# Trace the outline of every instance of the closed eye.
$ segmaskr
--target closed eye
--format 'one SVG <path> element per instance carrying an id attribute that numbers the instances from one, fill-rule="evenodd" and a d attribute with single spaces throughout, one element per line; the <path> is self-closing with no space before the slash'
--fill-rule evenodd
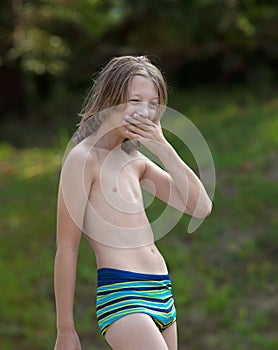
<path id="1" fill-rule="evenodd" d="M 157 108 L 158 107 L 158 103 L 156 102 L 150 102 L 149 105 L 151 108 Z"/>

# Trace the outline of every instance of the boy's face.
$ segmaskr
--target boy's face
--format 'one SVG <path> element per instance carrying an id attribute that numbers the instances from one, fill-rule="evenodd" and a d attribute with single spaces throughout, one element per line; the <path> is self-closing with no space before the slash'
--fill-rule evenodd
<path id="1" fill-rule="evenodd" d="M 132 115 L 135 113 L 139 114 L 144 117 L 148 118 L 153 121 L 156 117 L 159 111 L 159 98 L 157 89 L 154 83 L 149 78 L 138 75 L 131 80 L 128 92 L 129 96 L 128 97 L 128 104 L 126 112 L 127 114 Z"/>

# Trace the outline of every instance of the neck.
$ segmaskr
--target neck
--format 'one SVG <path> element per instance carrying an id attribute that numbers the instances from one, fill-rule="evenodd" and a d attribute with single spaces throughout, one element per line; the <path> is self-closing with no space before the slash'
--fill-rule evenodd
<path id="1" fill-rule="evenodd" d="M 97 132 L 92 135 L 94 139 L 94 147 L 103 148 L 111 150 L 117 147 L 122 143 L 125 138 L 125 136 L 123 132 L 122 127 L 108 126 L 104 123 L 103 123 L 97 131 Z"/>

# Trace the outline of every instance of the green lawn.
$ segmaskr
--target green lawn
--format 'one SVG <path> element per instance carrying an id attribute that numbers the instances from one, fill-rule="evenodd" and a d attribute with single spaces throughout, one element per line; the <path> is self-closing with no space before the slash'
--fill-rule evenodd
<path id="1" fill-rule="evenodd" d="M 214 158 L 217 178 L 213 212 L 196 232 L 189 235 L 186 231 L 189 220 L 185 215 L 170 233 L 157 242 L 167 262 L 171 274 L 178 318 L 180 350 L 215 350 L 273 350 L 278 348 L 277 326 L 278 318 L 278 288 L 277 239 L 278 219 L 278 101 L 273 88 L 251 90 L 247 88 L 222 89 L 215 87 L 175 93 L 170 98 L 170 106 L 182 112 L 195 123 L 205 137 Z M 44 350 L 53 348 L 55 340 L 55 316 L 53 286 L 53 261 L 55 253 L 55 217 L 57 184 L 64 149 L 67 143 L 66 132 L 59 129 L 51 139 L 51 146 L 27 147 L 18 149 L 5 142 L 0 144 L 1 241 L 0 250 L 1 257 L 0 264 L 1 287 L 0 292 L 0 348 L 7 350 Z M 85 350 L 108 349 L 100 335 L 96 322 L 94 305 L 95 299 L 96 275 L 94 257 L 85 240 L 82 240 L 78 269 L 75 312 L 77 328 Z M 185 160 L 194 167 L 192 156 L 173 138 L 172 140 Z M 150 217 L 160 210 L 161 203 L 155 202 L 149 209 Z"/>

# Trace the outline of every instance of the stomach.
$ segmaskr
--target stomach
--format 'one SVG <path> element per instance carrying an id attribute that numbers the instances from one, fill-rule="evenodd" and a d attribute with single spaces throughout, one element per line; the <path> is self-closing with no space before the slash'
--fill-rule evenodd
<path id="1" fill-rule="evenodd" d="M 106 204 L 100 203 L 96 201 L 87 206 L 84 218 L 82 231 L 93 240 L 105 246 L 116 248 L 136 248 L 148 246 L 154 242 L 154 238 L 151 226 L 145 213 L 144 208 L 140 208 L 141 210 L 134 213 L 128 213 L 123 211 L 117 210 Z"/>
<path id="2" fill-rule="evenodd" d="M 94 199 L 87 208 L 84 218 L 83 227 L 83 231 L 92 247 L 95 253 L 96 258 L 97 268 L 113 268 L 130 271 L 154 274 L 167 274 L 167 268 L 164 259 L 155 245 L 153 232 L 141 201 L 138 201 L 138 209 L 135 213 L 117 210 L 104 203 L 103 199 L 96 195 Z"/>
<path id="3" fill-rule="evenodd" d="M 154 243 L 151 243 L 145 246 L 138 247 L 132 248 L 118 248 L 105 245 L 98 242 L 87 236 L 87 238 L 94 251 L 96 259 L 97 268 L 113 268 L 117 269 L 142 273 L 159 274 L 168 274 L 167 266 L 163 257 Z"/>

